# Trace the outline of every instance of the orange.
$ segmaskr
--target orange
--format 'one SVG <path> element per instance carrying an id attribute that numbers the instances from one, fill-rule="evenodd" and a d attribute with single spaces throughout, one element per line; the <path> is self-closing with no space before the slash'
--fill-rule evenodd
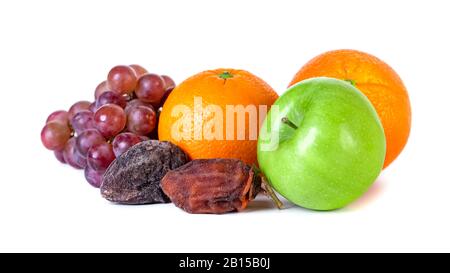
<path id="1" fill-rule="evenodd" d="M 218 69 L 201 72 L 187 79 L 175 88 L 165 102 L 160 116 L 158 129 L 159 139 L 172 142 L 184 150 L 191 159 L 210 158 L 239 158 L 248 164 L 256 163 L 256 156 L 257 136 L 259 132 L 259 128 L 266 114 L 264 107 L 268 110 L 278 97 L 276 93 L 266 82 L 254 75 L 244 70 L 226 69 Z"/>
<path id="2" fill-rule="evenodd" d="M 324 53 L 314 58 L 304 65 L 294 77 L 290 84 L 291 85 L 308 78 L 324 76 L 347 80 L 353 84 L 368 97 L 375 108 L 383 125 L 386 138 L 387 148 L 384 168 L 394 161 L 401 152 L 406 144 L 409 136 L 411 124 L 411 112 L 410 103 L 407 91 L 402 81 L 395 71 L 387 64 L 376 57 L 366 53 L 354 50 L 337 50 Z"/>

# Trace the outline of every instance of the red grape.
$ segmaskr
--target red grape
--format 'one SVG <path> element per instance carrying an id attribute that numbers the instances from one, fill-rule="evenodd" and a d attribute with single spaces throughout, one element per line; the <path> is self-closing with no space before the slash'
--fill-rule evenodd
<path id="1" fill-rule="evenodd" d="M 69 120 L 71 120 L 75 114 L 76 114 L 81 111 L 85 110 L 89 110 L 91 103 L 87 101 L 81 101 L 77 102 L 71 106 L 68 112 L 68 116 Z"/>
<path id="2" fill-rule="evenodd" d="M 78 166 L 80 166 L 80 169 L 82 169 L 86 168 L 87 164 L 87 159 L 78 154 L 77 150 L 75 153 L 75 159 Z"/>
<path id="3" fill-rule="evenodd" d="M 138 99 L 134 99 L 130 101 L 129 101 L 126 106 L 125 108 L 125 112 L 128 116 L 129 111 L 133 108 L 137 106 L 146 106 L 150 108 L 154 109 L 152 105 L 148 103 L 146 103 Z"/>
<path id="4" fill-rule="evenodd" d="M 115 158 L 115 156 L 113 150 L 112 145 L 108 143 L 102 143 L 93 146 L 89 149 L 87 157 L 87 162 L 89 167 L 96 171 L 105 171 L 111 163 Z"/>
<path id="5" fill-rule="evenodd" d="M 154 129 L 149 135 L 149 139 L 153 139 L 157 140 L 159 139 L 158 132 L 159 118 L 161 111 L 159 110 L 157 111 L 156 112 L 156 124 Z"/>
<path id="6" fill-rule="evenodd" d="M 95 129 L 90 129 L 83 131 L 77 138 L 76 142 L 76 146 L 78 151 L 82 156 L 86 157 L 89 149 L 93 146 L 97 144 L 105 143 L 106 141 L 104 137 L 102 136 L 100 132 Z"/>
<path id="7" fill-rule="evenodd" d="M 96 109 L 97 109 L 106 104 L 115 104 L 123 108 L 125 108 L 127 104 L 125 97 L 119 94 L 112 91 L 106 91 L 97 98 L 96 103 Z"/>
<path id="8" fill-rule="evenodd" d="M 93 103 L 91 103 L 89 107 L 89 111 L 92 111 L 90 112 L 95 113 L 96 109 L 97 109 L 96 104 L 94 101 Z"/>
<path id="9" fill-rule="evenodd" d="M 154 110 L 148 107 L 144 106 L 138 106 L 131 109 L 130 110 L 127 117 L 128 119 L 127 129 L 131 132 L 140 135 L 144 135 L 148 134 L 154 130 L 156 123 L 156 114 Z"/>
<path id="10" fill-rule="evenodd" d="M 101 107 L 95 112 L 94 117 L 95 126 L 105 138 L 110 138 L 116 135 L 122 131 L 125 127 L 127 119 L 124 111 L 121 107 L 114 104 L 106 104 Z"/>
<path id="11" fill-rule="evenodd" d="M 58 161 L 64 164 L 67 162 L 65 161 L 63 151 L 65 150 L 56 150 L 55 149 L 54 154 Z"/>
<path id="12" fill-rule="evenodd" d="M 93 115 L 92 111 L 84 110 L 79 112 L 71 119 L 71 125 L 73 129 L 76 133 L 78 135 L 82 133 L 84 131 L 88 129 L 92 129 L 96 127 L 95 126 L 93 119 Z"/>
<path id="13" fill-rule="evenodd" d="M 115 67 L 111 69 L 108 75 L 108 83 L 111 88 L 115 91 L 122 94 L 126 93 L 130 93 L 134 91 L 136 86 L 137 78 L 135 71 L 131 67 L 127 66 L 120 65 Z"/>
<path id="14" fill-rule="evenodd" d="M 135 134 L 126 132 L 128 133 L 122 133 L 118 135 L 115 137 L 113 142 L 112 143 L 114 153 L 117 158 L 119 156 L 128 150 L 129 148 L 142 141 L 141 137 Z"/>
<path id="15" fill-rule="evenodd" d="M 133 64 L 128 66 L 122 65 L 113 67 L 109 72 L 106 80 L 97 85 L 95 89 L 95 102 L 79 101 L 71 106 L 68 111 L 58 110 L 49 115 L 41 132 L 41 141 L 47 149 L 54 151 L 54 156 L 62 163 L 66 163 L 75 168 L 84 170 L 86 180 L 94 187 L 100 187 L 103 174 L 114 159 L 124 153 L 137 143 L 151 139 L 157 138 L 158 116 L 162 105 L 175 87 L 175 83 L 171 77 L 149 73 L 143 66 Z"/>
<path id="16" fill-rule="evenodd" d="M 109 91 L 113 91 L 109 85 L 107 81 L 103 81 L 96 87 L 95 92 L 95 99 L 99 99 L 97 98 L 103 93 Z"/>
<path id="17" fill-rule="evenodd" d="M 68 116 L 68 112 L 63 110 L 59 110 L 50 114 L 47 119 L 46 122 L 47 123 L 55 121 L 65 123 L 63 124 L 68 124 L 69 120 Z"/>
<path id="18" fill-rule="evenodd" d="M 76 138 L 72 136 L 66 144 L 64 149 L 63 152 L 64 159 L 66 162 L 68 164 L 74 168 L 78 169 L 82 169 L 85 168 L 86 164 L 87 164 L 86 159 L 80 155 L 76 147 Z"/>
<path id="19" fill-rule="evenodd" d="M 161 76 L 163 79 L 165 84 L 165 88 L 166 90 L 175 88 L 176 85 L 173 79 L 170 77 L 166 75 L 161 75 Z"/>
<path id="20" fill-rule="evenodd" d="M 132 93 L 126 94 L 122 94 L 122 96 L 125 100 L 127 103 L 135 98 L 135 95 L 133 91 Z"/>
<path id="21" fill-rule="evenodd" d="M 164 79 L 158 75 L 154 74 L 145 74 L 138 80 L 135 92 L 137 97 L 142 101 L 150 103 L 158 108 L 159 108 L 159 104 L 164 94 L 165 90 L 165 86 Z"/>
<path id="22" fill-rule="evenodd" d="M 130 65 L 130 67 L 135 71 L 137 78 L 141 77 L 143 75 L 148 73 L 148 71 L 144 68 L 142 66 L 135 64 Z"/>
<path id="23" fill-rule="evenodd" d="M 104 173 L 104 171 L 97 171 L 87 166 L 84 171 L 84 174 L 86 179 L 88 183 L 94 187 L 99 188 L 101 185 L 102 181 L 102 177 Z"/>
<path id="24" fill-rule="evenodd" d="M 47 149 L 52 150 L 59 150 L 63 149 L 66 143 L 71 136 L 71 131 L 68 124 L 64 124 L 56 121 L 52 121 L 54 122 L 47 123 L 44 127 L 41 132 L 41 140 L 43 144 Z"/>

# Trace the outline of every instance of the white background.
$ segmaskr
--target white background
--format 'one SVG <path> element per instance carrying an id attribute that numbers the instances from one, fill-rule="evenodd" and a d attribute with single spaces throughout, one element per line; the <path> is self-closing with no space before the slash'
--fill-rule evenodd
<path id="1" fill-rule="evenodd" d="M 444 1 L 206 1 L 0 1 L 0 91 L 2 95 L 0 145 L 0 251 L 143 251 L 147 252 L 198 251 L 290 251 L 450 251 L 450 162 L 449 158 L 450 78 L 449 5 Z M 366 195 L 348 208 L 331 212 L 314 212 L 295 207 L 279 211 L 263 198 L 257 201 L 245 212 L 225 215 L 189 215 L 171 205 L 125 206 L 113 205 L 102 199 L 98 191 L 85 182 L 82 172 L 60 164 L 40 143 L 40 131 L 48 114 L 56 109 L 66 109 L 77 100 L 92 99 L 94 89 L 113 65 L 139 63 L 153 72 L 171 75 L 178 82 L 203 70 L 223 67 L 244 68 L 263 78 L 281 94 L 297 70 L 309 59 L 327 50 L 351 47 L 371 53 L 388 62 L 401 76 L 409 90 L 413 113 L 413 126 L 408 145 L 399 158 L 385 171 Z"/>

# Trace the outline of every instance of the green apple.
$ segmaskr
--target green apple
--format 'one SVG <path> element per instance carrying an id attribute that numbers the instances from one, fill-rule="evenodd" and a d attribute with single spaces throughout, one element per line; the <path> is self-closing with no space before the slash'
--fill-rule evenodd
<path id="1" fill-rule="evenodd" d="M 261 170 L 266 176 L 273 188 L 290 201 L 302 207 L 317 210 L 331 210 L 341 208 L 360 197 L 373 183 L 381 171 L 385 157 L 386 144 L 383 128 L 375 110 L 365 95 L 348 82 L 330 78 L 321 77 L 305 80 L 291 87 L 275 102 L 262 125 L 258 141 L 258 162 Z"/>

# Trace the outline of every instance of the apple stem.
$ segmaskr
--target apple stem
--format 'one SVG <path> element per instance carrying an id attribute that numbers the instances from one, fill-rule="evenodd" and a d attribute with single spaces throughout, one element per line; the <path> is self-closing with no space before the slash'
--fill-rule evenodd
<path id="1" fill-rule="evenodd" d="M 296 129 L 299 127 L 296 125 L 286 117 L 283 117 L 281 120 L 283 123 L 289 126 L 294 129 Z"/>

